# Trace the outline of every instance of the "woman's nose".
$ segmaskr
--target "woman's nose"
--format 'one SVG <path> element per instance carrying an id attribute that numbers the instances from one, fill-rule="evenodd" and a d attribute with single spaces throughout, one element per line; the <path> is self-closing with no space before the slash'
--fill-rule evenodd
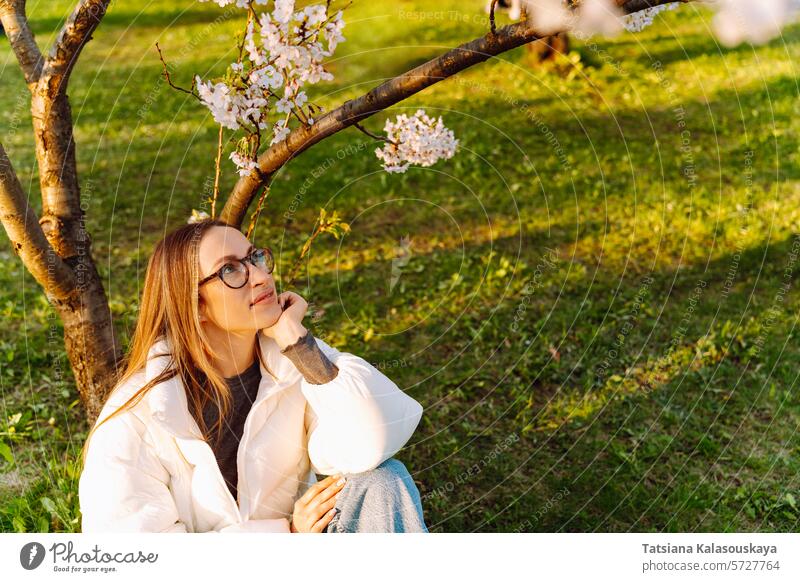
<path id="1" fill-rule="evenodd" d="M 250 270 L 250 277 L 251 281 L 254 286 L 259 285 L 263 283 L 269 283 L 272 276 L 270 273 L 267 273 L 266 269 L 249 263 L 247 263 L 247 266 Z"/>

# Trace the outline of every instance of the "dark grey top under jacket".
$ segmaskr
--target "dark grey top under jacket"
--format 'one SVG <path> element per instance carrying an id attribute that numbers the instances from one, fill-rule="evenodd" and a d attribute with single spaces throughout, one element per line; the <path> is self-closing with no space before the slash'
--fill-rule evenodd
<path id="1" fill-rule="evenodd" d="M 238 449 L 247 416 L 256 398 L 261 378 L 259 361 L 257 357 L 252 365 L 240 375 L 224 378 L 232 393 L 232 406 L 222 430 L 222 435 L 217 443 L 217 431 L 211 431 L 209 440 L 226 483 L 234 498 L 237 499 L 238 472 L 237 463 Z M 323 384 L 331 381 L 338 375 L 338 369 L 319 348 L 309 330 L 307 334 L 280 352 L 292 361 L 301 373 L 306 381 L 312 384 Z M 218 419 L 218 408 L 210 401 L 202 413 L 206 426 L 210 430 Z"/>

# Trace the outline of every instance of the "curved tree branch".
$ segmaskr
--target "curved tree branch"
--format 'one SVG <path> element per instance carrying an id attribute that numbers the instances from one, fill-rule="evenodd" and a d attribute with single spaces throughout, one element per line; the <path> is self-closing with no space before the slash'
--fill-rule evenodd
<path id="1" fill-rule="evenodd" d="M 48 240 L 59 255 L 65 259 L 87 254 L 90 242 L 83 223 L 83 213 L 80 206 L 80 195 L 75 156 L 75 146 L 71 110 L 67 93 L 69 77 L 82 50 L 104 16 L 110 0 L 80 0 L 59 33 L 44 64 L 40 79 L 33 92 L 31 106 L 42 197 L 42 216 L 40 222 Z"/>
<path id="2" fill-rule="evenodd" d="M 448 52 L 378 86 L 359 98 L 347 101 L 337 108 L 318 118 L 313 125 L 297 127 L 282 141 L 274 145 L 260 155 L 258 159 L 258 172 L 240 178 L 231 193 L 221 214 L 221 219 L 240 228 L 248 208 L 267 178 L 292 158 L 322 140 L 411 96 L 436 83 L 472 66 L 504 52 L 542 38 L 526 20 L 502 28 L 454 48 Z M 670 2 L 675 0 L 616 0 L 627 14 Z"/>
<path id="3" fill-rule="evenodd" d="M 442 55 L 380 85 L 361 97 L 347 101 L 337 108 L 318 118 L 313 125 L 297 127 L 282 141 L 274 145 L 260 156 L 258 162 L 262 175 L 270 175 L 296 155 L 329 136 L 385 109 L 456 73 L 496 55 L 540 38 L 527 22 L 513 24 L 462 45 Z M 243 176 L 235 186 L 221 214 L 222 219 L 240 227 L 247 209 L 262 183 L 259 176 Z"/>
<path id="4" fill-rule="evenodd" d="M 42 76 L 51 87 L 55 86 L 59 92 L 65 92 L 69 76 L 79 56 L 82 49 L 89 40 L 105 14 L 111 0 L 81 0 L 65 23 L 58 35 L 50 51 L 42 72 Z"/>
<path id="5" fill-rule="evenodd" d="M 21 185 L 2 144 L 0 144 L 0 219 L 11 241 L 13 249 L 21 258 L 25 266 L 50 297 L 64 300 L 76 290 L 76 282 L 74 273 L 55 252 L 47 240 L 34 212 L 30 207 Z"/>
<path id="6" fill-rule="evenodd" d="M 39 79 L 45 61 L 35 41 L 26 16 L 25 7 L 25 0 L 0 0 L 0 19 L 8 37 L 10 44 L 23 72 L 26 82 L 30 89 Z"/>

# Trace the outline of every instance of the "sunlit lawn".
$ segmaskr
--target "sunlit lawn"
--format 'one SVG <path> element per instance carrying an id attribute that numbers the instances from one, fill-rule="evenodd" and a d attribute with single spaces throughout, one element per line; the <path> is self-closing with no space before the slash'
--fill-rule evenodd
<path id="1" fill-rule="evenodd" d="M 364 124 L 379 133 L 387 116 L 422 108 L 443 119 L 460 141 L 460 152 L 450 160 L 397 175 L 383 172 L 368 136 L 351 128 L 304 153 L 279 172 L 257 230 L 257 240 L 272 247 L 288 270 L 312 228 L 320 207 L 338 211 L 353 229 L 343 239 L 320 238 L 296 288 L 320 315 L 307 324 L 329 343 L 370 360 L 426 408 L 419 429 L 399 456 L 415 475 L 431 531 L 797 531 L 800 399 L 795 385 L 800 356 L 796 341 L 798 224 L 798 27 L 764 47 L 719 48 L 707 28 L 707 14 L 688 6 L 669 14 L 643 33 L 573 44 L 573 56 L 552 67 L 532 67 L 523 47 L 439 84 Z M 82 185 L 97 263 L 103 273 L 120 333 L 126 340 L 134 320 L 144 265 L 155 241 L 200 206 L 213 170 L 217 131 L 207 110 L 161 81 L 156 40 L 173 66 L 173 80 L 188 86 L 192 75 L 214 76 L 234 58 L 233 36 L 242 24 L 211 3 L 159 1 L 140 8 L 132 2 L 114 3 L 74 73 L 70 88 Z M 87 430 L 48 302 L 2 238 L 0 257 L 0 393 L 0 454 L 0 531 L 73 531 L 79 528 L 76 456 Z M 329 109 L 485 30 L 483 3 L 439 2 L 442 20 L 422 18 L 429 5 L 418 1 L 356 3 L 346 14 L 345 38 L 329 68 L 337 79 L 312 88 L 311 97 Z M 5 40 L 0 40 L 3 67 L 0 97 L 0 137 L 35 202 L 38 193 L 24 84 Z M 68 12 L 70 2 L 27 2 L 38 40 L 43 44 Z M 234 183 L 233 165 L 226 163 L 223 193 Z"/>

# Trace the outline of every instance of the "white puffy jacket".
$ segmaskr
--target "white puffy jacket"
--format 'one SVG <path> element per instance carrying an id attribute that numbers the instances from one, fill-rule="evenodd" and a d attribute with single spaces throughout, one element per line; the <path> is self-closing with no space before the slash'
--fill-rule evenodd
<path id="1" fill-rule="evenodd" d="M 247 417 L 238 451 L 238 504 L 227 487 L 211 447 L 201 437 L 200 429 L 189 411 L 182 379 L 178 375 L 153 387 L 137 405 L 106 422 L 92 435 L 79 485 L 83 532 L 287 532 L 294 502 L 316 479 L 314 473 L 326 475 L 370 470 L 392 456 L 408 441 L 421 419 L 422 406 L 366 360 L 333 348 L 317 337 L 318 346 L 339 369 L 338 376 L 327 384 L 309 384 L 273 339 L 257 333 L 266 364 L 279 380 L 275 381 L 263 368 L 256 401 Z M 169 364 L 169 344 L 163 338 L 150 349 L 146 367 L 112 393 L 96 422 L 106 417 Z"/>

